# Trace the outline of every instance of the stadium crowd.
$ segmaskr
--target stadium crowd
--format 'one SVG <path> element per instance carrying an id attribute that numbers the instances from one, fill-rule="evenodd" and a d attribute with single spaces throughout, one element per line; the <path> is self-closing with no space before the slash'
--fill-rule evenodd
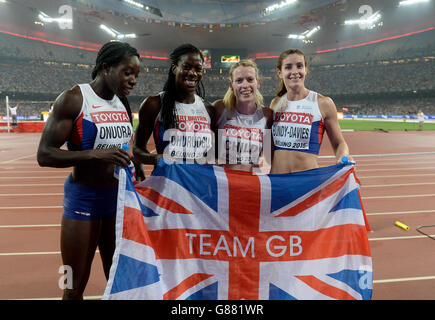
<path id="1" fill-rule="evenodd" d="M 415 49 L 406 46 L 402 48 L 393 40 L 387 45 L 381 45 L 370 48 L 342 50 L 341 52 L 312 55 L 307 56 L 309 63 L 309 74 L 305 82 L 311 89 L 332 97 L 336 102 L 338 109 L 346 108 L 348 113 L 371 114 L 401 114 L 416 113 L 415 108 L 421 108 L 425 114 L 435 114 L 435 107 L 430 100 L 416 93 L 434 91 L 435 57 L 435 45 L 428 44 Z M 92 65 L 95 53 L 87 51 L 51 45 L 4 35 L 0 35 L 0 93 L 5 92 L 18 94 L 27 93 L 56 95 L 78 83 L 89 82 Z M 138 82 L 132 94 L 140 100 L 144 97 L 157 94 L 161 89 L 167 76 L 167 60 L 160 61 L 143 59 L 141 71 Z M 203 80 L 207 99 L 212 102 L 223 97 L 228 87 L 228 66 L 222 66 L 205 69 Z M 260 90 L 267 104 L 275 96 L 279 81 L 275 69 L 276 59 L 256 59 L 260 70 L 261 84 Z M 40 115 L 40 111 L 49 111 L 47 103 L 27 103 L 23 100 L 18 111 L 21 116 Z M 404 92 L 417 94 L 415 100 L 402 102 L 400 98 L 391 100 L 391 95 Z M 377 101 L 363 100 L 356 98 L 350 103 L 344 103 L 335 98 L 376 95 Z M 138 103 L 132 103 L 133 112 L 138 110 Z M 5 110 L 0 110 L 1 116 Z"/>

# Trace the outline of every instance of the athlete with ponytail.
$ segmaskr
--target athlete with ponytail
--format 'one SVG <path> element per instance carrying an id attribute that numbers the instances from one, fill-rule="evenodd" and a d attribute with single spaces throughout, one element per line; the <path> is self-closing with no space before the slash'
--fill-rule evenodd
<path id="1" fill-rule="evenodd" d="M 77 85 L 59 95 L 54 104 L 53 110 L 44 128 L 37 153 L 38 165 L 58 168 L 73 167 L 73 171 L 66 180 L 64 187 L 63 215 L 61 229 L 61 249 L 63 264 L 71 267 L 73 281 L 72 288 L 68 285 L 64 290 L 63 299 L 82 299 L 89 276 L 94 255 L 98 246 L 106 278 L 108 278 L 115 246 L 115 223 L 118 181 L 114 176 L 115 165 L 127 167 L 134 156 L 121 148 L 122 144 L 128 144 L 132 140 L 133 130 L 131 123 L 131 112 L 126 97 L 136 84 L 136 80 L 140 70 L 139 53 L 127 43 L 117 42 L 109 42 L 102 46 L 98 54 L 90 83 Z M 61 147 L 67 142 L 67 149 Z"/>
<path id="2" fill-rule="evenodd" d="M 308 65 L 304 53 L 298 49 L 290 49 L 285 51 L 279 56 L 276 69 L 278 76 L 281 80 L 277 95 L 272 101 L 270 106 L 274 113 L 274 122 L 272 128 L 272 134 L 274 142 L 274 154 L 270 173 L 288 173 L 309 170 L 318 167 L 317 159 L 325 130 L 333 148 L 337 163 L 342 161 L 343 157 L 347 157 L 349 161 L 354 161 L 349 155 L 348 145 L 343 138 L 337 117 L 336 107 L 332 99 L 310 90 L 305 87 L 305 80 L 308 73 Z"/>

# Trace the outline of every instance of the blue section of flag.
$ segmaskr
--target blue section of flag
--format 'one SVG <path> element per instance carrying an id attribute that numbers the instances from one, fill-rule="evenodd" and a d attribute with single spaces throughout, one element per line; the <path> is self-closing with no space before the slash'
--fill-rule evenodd
<path id="1" fill-rule="evenodd" d="M 270 282 L 269 289 L 269 299 L 272 300 L 297 300 L 297 299 L 285 291 L 276 286 L 271 283 Z"/>
<path id="2" fill-rule="evenodd" d="M 217 192 L 217 182 L 212 165 L 203 165 L 195 163 L 193 164 L 186 164 L 173 163 L 169 165 L 165 165 L 165 159 L 161 158 L 152 175 L 153 176 L 164 176 L 180 185 L 200 199 L 212 209 L 217 211 L 217 200 L 216 196 Z M 198 183 L 201 181 L 205 181 L 208 183 Z"/>
<path id="3" fill-rule="evenodd" d="M 157 267 L 154 265 L 120 254 L 119 256 L 116 273 L 114 279 L 111 291 L 111 294 L 117 293 L 123 291 L 141 287 L 157 282 L 161 279 L 160 278 Z"/>
<path id="4" fill-rule="evenodd" d="M 318 187 L 333 176 L 340 169 L 346 165 L 343 164 L 339 164 L 331 166 L 311 170 L 287 174 L 269 174 L 271 184 L 272 196 L 273 201 L 271 203 L 271 212 L 278 210 L 287 205 L 291 202 L 297 199 L 313 189 Z M 290 175 L 292 177 L 291 186 L 288 183 Z"/>
<path id="5" fill-rule="evenodd" d="M 200 290 L 189 296 L 186 300 L 217 300 L 218 296 L 218 283 L 216 282 Z"/>
<path id="6" fill-rule="evenodd" d="M 328 276 L 345 283 L 350 287 L 357 292 L 361 294 L 363 300 L 367 299 L 371 299 L 372 295 L 372 272 L 367 271 L 363 270 L 352 270 L 346 269 L 332 274 L 328 274 Z"/>
<path id="7" fill-rule="evenodd" d="M 332 212 L 344 209 L 357 209 L 361 210 L 361 204 L 359 196 L 358 189 L 354 189 L 354 190 L 345 195 L 337 204 L 337 205 L 332 208 L 329 212 Z"/>

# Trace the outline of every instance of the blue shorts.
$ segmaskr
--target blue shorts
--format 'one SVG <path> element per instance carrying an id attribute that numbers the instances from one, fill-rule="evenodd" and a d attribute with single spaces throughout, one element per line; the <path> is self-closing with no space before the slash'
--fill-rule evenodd
<path id="1" fill-rule="evenodd" d="M 73 181 L 71 173 L 67 178 L 64 185 L 64 195 L 63 206 L 64 208 L 63 217 L 79 220 L 99 220 L 105 217 L 112 216 L 116 216 L 118 187 L 107 189 L 97 189 L 79 184 Z"/>

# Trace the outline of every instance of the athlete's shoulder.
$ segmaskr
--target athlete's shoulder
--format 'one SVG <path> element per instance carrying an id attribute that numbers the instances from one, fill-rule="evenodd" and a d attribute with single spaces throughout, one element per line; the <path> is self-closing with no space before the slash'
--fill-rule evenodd
<path id="1" fill-rule="evenodd" d="M 263 106 L 262 109 L 263 114 L 266 120 L 267 127 L 270 128 L 272 126 L 273 120 L 273 110 L 271 108 Z"/>
<path id="2" fill-rule="evenodd" d="M 220 100 L 215 100 L 212 105 L 213 105 L 214 111 L 216 118 L 216 120 L 220 120 L 219 119 L 225 111 L 226 108 L 224 103 L 223 99 L 218 99 Z"/>
<path id="3" fill-rule="evenodd" d="M 324 96 L 318 93 L 318 103 L 319 109 L 324 118 L 325 117 L 326 117 L 335 115 L 337 111 L 336 108 L 334 101 L 330 97 L 326 96 Z"/>
<path id="4" fill-rule="evenodd" d="M 75 84 L 75 86 L 62 92 L 56 99 L 53 105 L 53 111 L 55 111 L 57 115 L 61 116 L 63 118 L 76 118 L 80 112 L 82 107 L 83 101 L 83 96 L 79 86 Z"/>
<path id="5" fill-rule="evenodd" d="M 264 115 L 268 115 L 273 114 L 273 110 L 270 107 L 262 106 L 261 109 L 263 111 Z"/>
<path id="6" fill-rule="evenodd" d="M 160 111 L 161 105 L 161 100 L 159 95 L 155 95 L 153 96 L 149 96 L 146 98 L 144 100 L 141 104 L 140 106 L 140 110 L 148 111 L 151 112 Z"/>

